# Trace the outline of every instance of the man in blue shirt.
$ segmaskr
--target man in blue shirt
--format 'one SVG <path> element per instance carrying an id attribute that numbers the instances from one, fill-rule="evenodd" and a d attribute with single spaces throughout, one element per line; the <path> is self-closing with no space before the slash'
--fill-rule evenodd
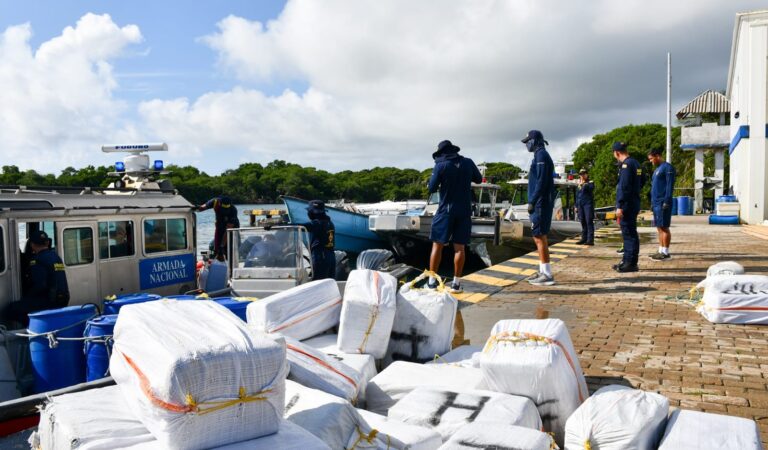
<path id="1" fill-rule="evenodd" d="M 539 272 L 527 280 L 532 285 L 550 286 L 554 284 L 554 279 L 551 270 L 547 235 L 551 226 L 552 216 L 556 194 L 554 183 L 554 164 L 545 147 L 548 143 L 539 130 L 530 130 L 527 135 L 522 141 L 534 156 L 528 174 L 528 209 L 533 238 L 535 242 L 540 259 Z"/>
<path id="2" fill-rule="evenodd" d="M 670 230 L 671 220 L 671 210 L 673 191 L 676 174 L 674 167 L 669 163 L 662 159 L 663 150 L 659 149 L 653 149 L 648 154 L 648 159 L 653 165 L 657 167 L 653 173 L 651 191 L 651 204 L 659 242 L 659 248 L 657 253 L 650 256 L 650 258 L 656 261 L 663 261 L 671 258 L 669 251 L 669 247 L 671 242 L 671 234 Z"/>
<path id="3" fill-rule="evenodd" d="M 582 235 L 581 240 L 576 244 L 583 245 L 594 245 L 594 190 L 595 186 L 593 181 L 589 180 L 589 175 L 587 170 L 583 168 L 579 171 L 580 182 L 577 188 L 575 205 L 576 203 L 577 214 L 582 227 Z"/>
<path id="4" fill-rule="evenodd" d="M 642 181 L 642 169 L 639 163 L 629 155 L 626 144 L 622 142 L 615 142 L 612 147 L 613 155 L 620 164 L 619 178 L 616 190 L 616 216 L 619 221 L 624 243 L 624 250 L 622 262 L 613 266 L 616 271 L 622 273 L 638 271 L 639 244 L 639 236 L 637 230 L 637 218 L 640 208 L 640 192 Z"/>
<path id="5" fill-rule="evenodd" d="M 336 262 L 334 249 L 335 245 L 335 226 L 327 214 L 323 200 L 311 200 L 307 207 L 307 212 L 310 222 L 302 224 L 309 232 L 310 242 L 310 247 L 313 269 L 313 280 L 330 279 L 334 279 L 336 270 Z"/>
<path id="6" fill-rule="evenodd" d="M 460 280 L 465 260 L 465 247 L 470 242 L 472 223 L 472 195 L 471 182 L 482 183 L 482 176 L 473 161 L 458 154 L 460 147 L 454 145 L 447 139 L 438 144 L 437 150 L 432 154 L 435 164 L 429 183 L 428 188 L 430 194 L 439 191 L 440 195 L 439 206 L 433 218 L 430 235 L 430 239 L 433 243 L 430 259 L 430 270 L 436 273 L 439 268 L 444 246 L 452 241 L 454 250 L 454 278 L 451 285 L 451 290 L 456 293 L 461 292 Z M 430 276 L 428 286 L 434 289 L 437 285 L 436 280 Z"/>

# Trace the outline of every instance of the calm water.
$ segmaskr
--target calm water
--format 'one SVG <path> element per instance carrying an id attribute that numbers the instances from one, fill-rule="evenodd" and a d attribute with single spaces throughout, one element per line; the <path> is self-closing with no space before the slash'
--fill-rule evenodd
<path id="1" fill-rule="evenodd" d="M 213 210 L 208 210 L 197 213 L 197 252 L 198 258 L 202 251 L 207 251 L 210 241 L 214 238 L 215 220 L 215 215 Z M 254 209 L 285 209 L 285 204 L 245 204 L 241 205 L 236 205 L 241 226 L 248 226 L 248 217 L 242 213 L 244 211 Z"/>

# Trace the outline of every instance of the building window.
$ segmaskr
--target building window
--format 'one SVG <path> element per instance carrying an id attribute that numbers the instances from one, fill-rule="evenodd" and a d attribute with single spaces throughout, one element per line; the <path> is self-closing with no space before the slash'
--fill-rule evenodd
<path id="1" fill-rule="evenodd" d="M 99 246 L 100 256 L 101 260 L 122 257 L 134 255 L 135 251 L 134 242 L 133 221 L 111 221 L 107 222 L 98 222 L 99 238 Z"/>
<path id="2" fill-rule="evenodd" d="M 144 231 L 145 253 L 149 254 L 154 253 L 185 250 L 187 246 L 186 219 L 182 218 L 176 218 L 172 219 L 144 219 Z"/>
<path id="3" fill-rule="evenodd" d="M 81 228 L 68 228 L 63 231 L 63 249 L 65 265 L 70 266 L 88 264 L 94 261 L 92 228 L 88 227 Z"/>

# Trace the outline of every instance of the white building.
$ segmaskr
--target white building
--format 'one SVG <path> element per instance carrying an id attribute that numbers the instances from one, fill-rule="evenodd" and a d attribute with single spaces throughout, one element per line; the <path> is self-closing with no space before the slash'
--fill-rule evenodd
<path id="1" fill-rule="evenodd" d="M 741 210 L 741 220 L 751 224 L 758 224 L 768 220 L 768 209 L 765 204 L 768 198 L 768 144 L 766 138 L 768 99 L 768 10 L 740 14 L 736 16 L 727 89 L 727 95 L 730 101 L 731 116 L 730 127 L 731 142 L 729 147 L 730 159 L 730 182 L 733 192 L 738 198 Z"/>

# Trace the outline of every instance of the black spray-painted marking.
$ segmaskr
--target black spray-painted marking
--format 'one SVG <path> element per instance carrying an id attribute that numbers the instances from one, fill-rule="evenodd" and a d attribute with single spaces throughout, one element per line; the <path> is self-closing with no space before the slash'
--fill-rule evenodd
<path id="1" fill-rule="evenodd" d="M 545 413 L 540 415 L 542 422 L 549 422 L 556 421 L 559 417 L 560 416 L 550 413 Z"/>
<path id="2" fill-rule="evenodd" d="M 451 392 L 444 392 L 445 398 L 444 402 L 439 407 L 435 414 L 429 418 L 429 425 L 436 426 L 440 424 L 443 415 L 449 408 L 461 409 L 473 411 L 467 419 L 467 422 L 470 423 L 474 421 L 482 410 L 484 406 L 491 398 L 487 396 L 476 396 L 477 400 L 477 405 L 469 405 L 456 403 L 456 399 L 459 393 Z"/>
<path id="3" fill-rule="evenodd" d="M 465 440 L 462 440 L 458 442 L 459 445 L 475 449 L 484 450 L 522 450 L 517 447 L 512 447 L 502 446 L 494 444 L 482 444 L 469 442 Z"/>
<path id="4" fill-rule="evenodd" d="M 398 352 L 392 352 L 392 359 L 412 362 L 423 363 L 431 360 L 433 356 L 430 356 L 426 358 L 419 358 L 419 344 L 425 342 L 429 342 L 429 337 L 424 335 L 420 335 L 415 327 L 410 327 L 410 333 L 405 333 L 394 331 L 391 334 L 391 339 L 398 341 L 405 341 L 406 343 L 410 343 L 411 353 L 408 355 Z"/>
<path id="5" fill-rule="evenodd" d="M 733 287 L 724 291 L 725 294 L 734 295 L 749 295 L 768 294 L 768 290 L 759 290 L 755 289 L 754 285 L 750 283 L 743 284 L 735 283 Z"/>
<path id="6" fill-rule="evenodd" d="M 329 353 L 326 355 L 329 356 L 339 361 L 344 361 L 344 358 L 341 357 L 335 354 Z"/>
<path id="7" fill-rule="evenodd" d="M 289 400 L 284 409 L 284 414 L 286 414 L 296 405 L 299 400 L 299 394 L 296 394 Z"/>

